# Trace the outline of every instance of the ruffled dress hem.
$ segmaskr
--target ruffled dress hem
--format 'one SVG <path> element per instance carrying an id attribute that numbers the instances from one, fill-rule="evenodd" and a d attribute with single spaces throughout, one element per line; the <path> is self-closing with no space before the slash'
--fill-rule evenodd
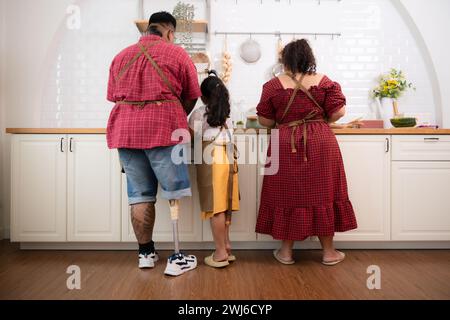
<path id="1" fill-rule="evenodd" d="M 257 220 L 256 233 L 271 235 L 274 239 L 285 240 L 301 241 L 313 236 L 333 236 L 335 232 L 344 232 L 358 228 L 352 205 L 349 199 L 344 200 L 340 200 L 320 206 L 290 208 L 278 207 L 272 207 L 262 204 L 259 210 L 259 215 Z"/>

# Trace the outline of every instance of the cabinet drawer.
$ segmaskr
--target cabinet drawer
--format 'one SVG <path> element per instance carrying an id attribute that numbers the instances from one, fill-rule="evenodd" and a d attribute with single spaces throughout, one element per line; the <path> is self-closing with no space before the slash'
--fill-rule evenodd
<path id="1" fill-rule="evenodd" d="M 438 161 L 450 161 L 450 136 L 444 135 L 416 135 L 412 136 L 392 136 L 392 160 L 396 161 L 401 160 Z"/>

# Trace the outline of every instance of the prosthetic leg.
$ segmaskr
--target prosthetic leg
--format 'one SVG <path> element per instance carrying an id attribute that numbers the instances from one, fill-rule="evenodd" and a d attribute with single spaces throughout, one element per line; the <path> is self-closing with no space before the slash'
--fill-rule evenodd
<path id="1" fill-rule="evenodd" d="M 179 211 L 179 200 L 169 200 L 169 204 L 173 231 L 173 235 L 174 245 L 175 251 L 173 255 L 168 258 L 167 265 L 164 273 L 167 275 L 176 276 L 180 275 L 197 267 L 197 258 L 193 255 L 187 255 L 179 251 L 178 225 Z"/>
<path id="2" fill-rule="evenodd" d="M 179 254 L 180 253 L 179 246 L 178 229 L 179 209 L 179 200 L 169 200 L 170 213 L 171 217 L 172 226 L 173 232 L 173 238 L 175 250 L 175 254 Z"/>

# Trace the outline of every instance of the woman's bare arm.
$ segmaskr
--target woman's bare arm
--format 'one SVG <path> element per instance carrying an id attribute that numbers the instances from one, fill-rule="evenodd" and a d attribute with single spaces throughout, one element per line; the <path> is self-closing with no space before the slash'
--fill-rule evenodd
<path id="1" fill-rule="evenodd" d="M 265 118 L 261 116 L 258 116 L 258 120 L 261 125 L 268 128 L 273 128 L 275 125 L 275 121 L 270 119 Z"/>
<path id="2" fill-rule="evenodd" d="M 343 107 L 334 113 L 328 118 L 328 122 L 330 123 L 334 123 L 340 119 L 345 115 L 346 111 L 345 106 L 343 106 Z"/>

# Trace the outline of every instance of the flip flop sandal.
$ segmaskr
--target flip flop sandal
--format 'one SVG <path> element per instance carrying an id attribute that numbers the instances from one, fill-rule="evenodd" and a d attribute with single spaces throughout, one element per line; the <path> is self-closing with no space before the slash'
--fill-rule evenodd
<path id="1" fill-rule="evenodd" d="M 213 253 L 209 256 L 205 257 L 204 261 L 206 265 L 216 268 L 220 268 L 228 266 L 229 264 L 228 260 L 222 261 L 215 261 L 213 257 L 214 255 L 214 253 Z"/>
<path id="2" fill-rule="evenodd" d="M 281 259 L 278 255 L 279 251 L 279 249 L 275 249 L 273 252 L 273 255 L 277 261 L 285 265 L 291 265 L 295 263 L 296 262 L 292 259 L 293 260 L 285 260 Z"/>
<path id="3" fill-rule="evenodd" d="M 344 260 L 346 256 L 345 257 L 345 253 L 338 251 L 336 252 L 339 252 L 341 254 L 341 258 L 339 259 L 328 261 L 324 261 L 323 259 L 322 264 L 323 264 L 327 266 L 332 266 L 336 265 Z"/>
<path id="4" fill-rule="evenodd" d="M 229 262 L 233 262 L 237 260 L 235 259 L 237 259 L 235 255 L 231 254 L 229 254 L 228 259 Z"/>

